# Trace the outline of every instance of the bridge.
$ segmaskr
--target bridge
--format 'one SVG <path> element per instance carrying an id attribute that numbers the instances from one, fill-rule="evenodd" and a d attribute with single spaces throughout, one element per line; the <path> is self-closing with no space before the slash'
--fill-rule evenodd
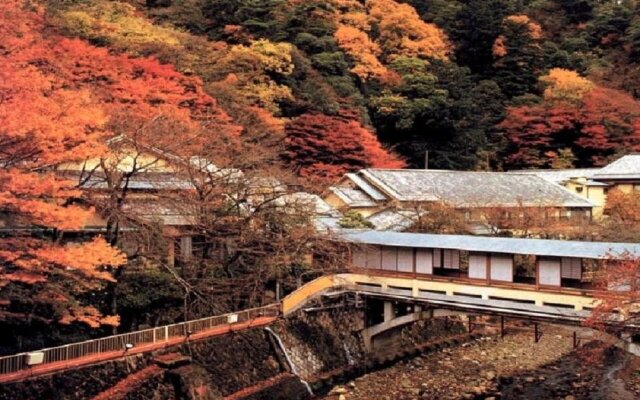
<path id="1" fill-rule="evenodd" d="M 304 285 L 283 299 L 280 303 L 243 311 L 35 351 L 0 357 L 0 384 L 135 354 L 150 352 L 185 342 L 271 324 L 279 318 L 286 318 L 300 311 L 310 310 L 327 300 L 350 297 L 358 301 L 375 301 L 382 305 L 381 315 L 362 330 L 365 345 L 370 346 L 375 336 L 389 329 L 421 319 L 447 315 L 486 315 L 574 325 L 581 325 L 598 303 L 593 296 L 593 274 L 607 262 L 640 256 L 640 245 L 632 243 L 610 243 L 506 238 L 365 231 L 343 233 L 338 240 L 351 242 L 347 272 L 320 277 Z M 640 326 L 628 324 L 631 333 L 640 331 Z"/>

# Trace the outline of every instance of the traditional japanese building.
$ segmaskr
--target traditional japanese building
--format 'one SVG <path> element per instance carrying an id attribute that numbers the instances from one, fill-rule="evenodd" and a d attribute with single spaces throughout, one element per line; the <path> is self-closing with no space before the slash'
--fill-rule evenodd
<path id="1" fill-rule="evenodd" d="M 429 206 L 435 204 L 444 204 L 461 213 L 465 221 L 476 226 L 489 223 L 489 213 L 494 217 L 498 213 L 502 219 L 511 219 L 515 221 L 535 209 L 543 218 L 575 220 L 580 221 L 591 218 L 595 203 L 553 182 L 531 173 L 478 172 L 439 170 L 417 170 L 363 169 L 356 173 L 346 174 L 336 185 L 331 187 L 324 196 L 325 201 L 337 209 L 357 211 L 370 220 L 378 229 L 404 230 L 411 225 L 410 221 L 429 211 Z"/>

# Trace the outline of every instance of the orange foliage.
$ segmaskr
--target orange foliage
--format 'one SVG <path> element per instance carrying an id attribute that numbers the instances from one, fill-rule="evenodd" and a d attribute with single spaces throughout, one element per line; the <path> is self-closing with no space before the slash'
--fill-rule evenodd
<path id="1" fill-rule="evenodd" d="M 335 37 L 340 47 L 353 59 L 356 65 L 351 71 L 363 79 L 376 79 L 387 83 L 398 79 L 384 65 L 382 61 L 391 61 L 402 56 L 409 57 L 447 59 L 452 50 L 452 47 L 443 31 L 433 24 L 424 22 L 412 6 L 391 0 L 369 0 L 362 4 L 356 1 L 344 0 L 331 0 L 337 10 L 336 18 L 338 25 Z M 370 35 L 371 29 L 375 24 L 378 34 L 374 41 Z"/>
<path id="2" fill-rule="evenodd" d="M 370 16 L 379 26 L 380 34 L 377 40 L 387 57 L 391 60 L 400 56 L 427 58 L 447 59 L 452 49 L 445 33 L 435 25 L 423 21 L 411 5 L 400 3 L 394 0 L 368 0 L 366 4 Z"/>
<path id="3" fill-rule="evenodd" d="M 379 61 L 378 57 L 382 51 L 376 43 L 372 42 L 366 32 L 354 27 L 341 25 L 334 34 L 338 45 L 357 63 L 351 71 L 362 79 L 367 80 L 373 78 L 381 78 L 387 75 L 389 72 L 385 66 Z"/>
<path id="4" fill-rule="evenodd" d="M 95 48 L 82 41 L 65 39 L 49 32 L 45 33 L 41 10 L 18 0 L 11 0 L 0 3 L 0 31 L 2 55 L 0 59 L 0 184 L 0 209 L 6 225 L 42 231 L 38 236 L 18 235 L 0 238 L 0 287 L 15 284 L 33 286 L 33 300 L 53 303 L 68 311 L 65 321 L 70 321 L 71 308 L 84 309 L 72 319 L 94 326 L 118 323 L 112 316 L 104 319 L 96 309 L 79 306 L 73 296 L 82 291 L 99 287 L 101 282 L 114 280 L 110 269 L 123 265 L 126 260 L 121 252 L 111 247 L 101 238 L 72 245 L 60 245 L 61 231 L 81 229 L 92 211 L 72 204 L 81 194 L 73 185 L 50 172 L 57 164 L 81 161 L 89 157 L 104 157 L 108 151 L 104 141 L 115 133 L 130 133 L 125 130 L 113 132 L 109 128 L 126 126 L 119 117 L 127 113 L 142 123 L 173 118 L 199 136 L 199 122 L 228 135 L 240 131 L 202 90 L 200 83 L 150 59 L 136 59 L 110 54 L 107 50 Z"/>
<path id="5" fill-rule="evenodd" d="M 506 56 L 508 52 L 506 46 L 506 39 L 504 35 L 501 35 L 496 38 L 492 48 L 492 53 L 496 58 L 500 58 Z"/>

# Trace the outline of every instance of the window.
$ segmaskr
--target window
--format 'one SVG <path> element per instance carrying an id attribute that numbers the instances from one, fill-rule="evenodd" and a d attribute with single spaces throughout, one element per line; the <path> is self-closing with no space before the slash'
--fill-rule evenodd
<path id="1" fill-rule="evenodd" d="M 571 279 L 580 280 L 582 276 L 582 259 L 578 258 L 563 257 L 561 264 L 561 277 L 564 279 Z"/>
<path id="2" fill-rule="evenodd" d="M 181 236 L 175 243 L 176 253 L 181 261 L 187 261 L 191 259 L 193 253 L 192 236 Z"/>
<path id="3" fill-rule="evenodd" d="M 460 269 L 460 255 L 459 251 L 455 250 L 443 250 L 443 267 L 446 269 Z"/>

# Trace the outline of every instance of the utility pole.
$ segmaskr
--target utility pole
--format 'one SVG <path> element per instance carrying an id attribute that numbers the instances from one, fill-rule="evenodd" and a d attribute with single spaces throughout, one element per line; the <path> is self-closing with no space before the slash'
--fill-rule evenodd
<path id="1" fill-rule="evenodd" d="M 429 169 L 429 152 L 428 149 L 425 153 L 425 160 L 424 169 L 427 170 Z"/>

